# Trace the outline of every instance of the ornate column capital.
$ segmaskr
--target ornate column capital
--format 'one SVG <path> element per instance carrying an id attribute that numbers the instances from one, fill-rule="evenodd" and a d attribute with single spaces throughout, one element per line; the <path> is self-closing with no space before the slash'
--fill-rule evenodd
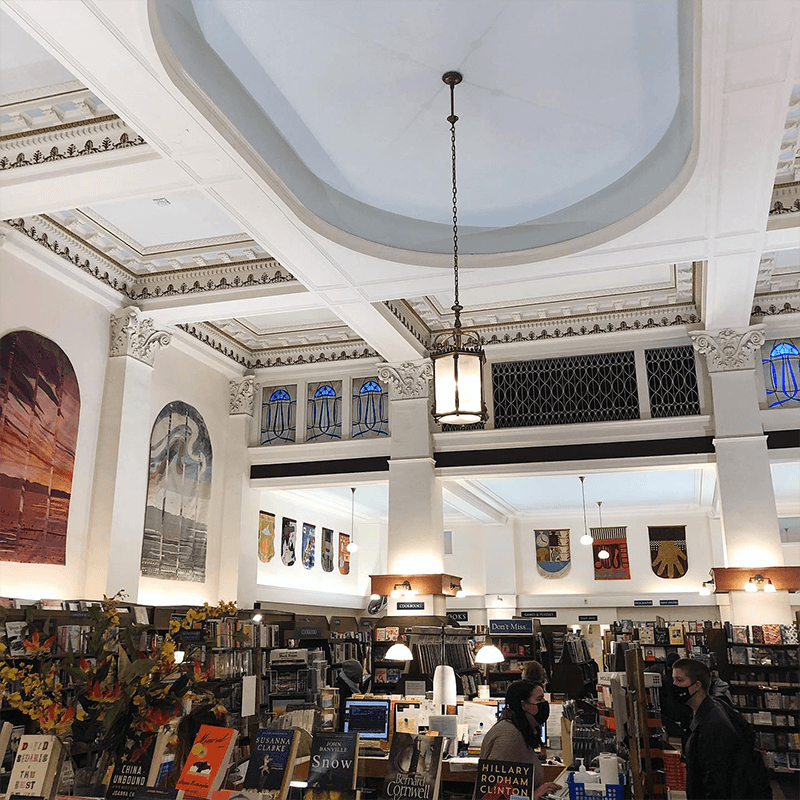
<path id="1" fill-rule="evenodd" d="M 171 334 L 165 331 L 156 330 L 151 318 L 143 316 L 138 308 L 130 306 L 111 316 L 110 325 L 110 338 L 109 355 L 112 357 L 129 356 L 145 363 L 152 367 L 157 347 L 167 347 L 171 341 Z"/>
<path id="2" fill-rule="evenodd" d="M 433 376 L 433 366 L 430 360 L 418 361 L 407 361 L 397 364 L 383 365 L 378 368 L 378 379 L 390 386 L 390 400 L 419 399 L 429 398 L 430 394 L 430 388 Z"/>
<path id="3" fill-rule="evenodd" d="M 252 416 L 254 411 L 255 389 L 255 379 L 253 375 L 245 375 L 240 381 L 230 380 L 230 394 L 229 413 L 231 416 L 236 415 L 243 415 Z"/>
<path id="4" fill-rule="evenodd" d="M 739 331 L 728 327 L 717 331 L 689 331 L 695 351 L 706 357 L 707 366 L 710 373 L 751 369 L 755 368 L 755 357 L 765 340 L 764 325 L 758 324 Z"/>

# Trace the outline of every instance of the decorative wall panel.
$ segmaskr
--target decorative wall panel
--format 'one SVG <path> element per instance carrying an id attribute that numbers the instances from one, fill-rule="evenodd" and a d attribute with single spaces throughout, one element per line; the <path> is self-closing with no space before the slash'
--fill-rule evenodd
<path id="1" fill-rule="evenodd" d="M 589 528 L 593 541 L 592 546 L 594 566 L 594 580 L 614 580 L 631 579 L 627 547 L 627 541 L 626 526 L 620 527 L 607 527 Z M 599 554 L 604 548 L 609 554 L 607 558 L 600 558 Z"/>
<path id="2" fill-rule="evenodd" d="M 302 532 L 302 562 L 305 569 L 312 569 L 315 564 L 316 536 L 315 534 L 316 526 L 307 523 L 303 523 Z"/>
<path id="3" fill-rule="evenodd" d="M 570 550 L 569 529 L 555 529 L 553 530 L 535 530 L 536 558 L 538 573 L 548 578 L 562 577 L 569 572 L 570 562 Z"/>
<path id="4" fill-rule="evenodd" d="M 688 567 L 686 532 L 686 526 L 649 526 L 648 530 L 651 558 L 651 566 L 654 572 L 658 577 L 668 579 L 680 578 L 685 575 Z"/>
<path id="5" fill-rule="evenodd" d="M 17 331 L 0 338 L 0 560 L 26 563 L 65 564 L 67 527 L 80 407 L 80 394 L 75 372 L 66 354 L 51 340 L 30 331 Z"/>
<path id="6" fill-rule="evenodd" d="M 259 528 L 258 551 L 259 560 L 263 563 L 269 563 L 275 555 L 274 543 L 275 531 L 275 515 L 271 513 L 260 511 L 259 516 Z"/>
<path id="7" fill-rule="evenodd" d="M 343 575 L 349 574 L 350 568 L 350 554 L 347 549 L 351 539 L 350 534 L 340 533 L 339 534 L 338 561 L 338 566 L 339 572 Z"/>
<path id="8" fill-rule="evenodd" d="M 157 417 L 153 427 L 150 450 L 150 469 L 141 564 L 141 575 L 165 579 L 205 582 L 205 571 L 209 504 L 212 474 L 212 449 L 209 435 L 203 417 L 191 406 L 179 400 L 164 407 Z"/>

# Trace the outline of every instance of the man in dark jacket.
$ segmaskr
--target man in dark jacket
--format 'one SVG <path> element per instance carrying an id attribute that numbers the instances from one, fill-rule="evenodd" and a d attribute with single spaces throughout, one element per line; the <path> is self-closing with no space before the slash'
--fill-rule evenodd
<path id="1" fill-rule="evenodd" d="M 711 675 L 706 665 L 696 659 L 678 659 L 672 666 L 673 694 L 675 699 L 686 704 L 693 712 L 684 754 L 686 762 L 687 775 L 686 794 L 687 800 L 721 800 L 744 797 L 734 779 L 736 765 L 741 757 L 741 738 L 725 710 L 709 694 Z"/>

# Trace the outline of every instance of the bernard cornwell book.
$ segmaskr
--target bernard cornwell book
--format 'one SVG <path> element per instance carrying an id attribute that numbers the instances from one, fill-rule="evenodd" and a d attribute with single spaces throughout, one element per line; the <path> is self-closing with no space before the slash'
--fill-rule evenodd
<path id="1" fill-rule="evenodd" d="M 392 741 L 386 775 L 381 796 L 388 800 L 437 800 L 439 786 L 444 742 L 444 737 L 409 734 L 405 733 L 395 733 Z"/>

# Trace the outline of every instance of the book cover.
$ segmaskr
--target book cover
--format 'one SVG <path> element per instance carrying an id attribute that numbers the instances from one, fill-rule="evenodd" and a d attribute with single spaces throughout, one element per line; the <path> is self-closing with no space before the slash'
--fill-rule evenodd
<path id="1" fill-rule="evenodd" d="M 58 771 L 61 753 L 61 743 L 55 735 L 33 735 L 29 734 L 21 736 L 8 787 L 8 795 L 18 795 L 52 797 L 55 788 L 54 784 Z"/>
<path id="2" fill-rule="evenodd" d="M 496 800 L 517 795 L 525 797 L 533 797 L 534 785 L 534 769 L 532 764 L 487 759 L 479 760 L 475 796 L 476 800 Z"/>
<path id="3" fill-rule="evenodd" d="M 781 637 L 780 626 L 779 624 L 766 624 L 763 626 L 764 638 L 764 643 L 767 645 L 778 645 L 782 643 Z"/>
<path id="4" fill-rule="evenodd" d="M 210 800 L 261 800 L 260 792 L 254 791 L 230 790 L 216 790 L 211 793 Z"/>
<path id="5" fill-rule="evenodd" d="M 667 627 L 658 626 L 654 630 L 654 644 L 659 645 L 665 646 L 669 644 L 669 632 Z"/>
<path id="6" fill-rule="evenodd" d="M 655 631 L 653 627 L 649 626 L 643 626 L 638 629 L 639 637 L 639 641 L 643 644 L 655 644 Z"/>
<path id="7" fill-rule="evenodd" d="M 444 737 L 396 733 L 393 737 L 381 797 L 387 800 L 395 800 L 400 797 L 414 798 L 414 800 L 435 800 L 438 796 L 444 741 Z"/>
<path id="8" fill-rule="evenodd" d="M 179 793 L 177 789 L 161 788 L 157 788 L 148 786 L 138 787 L 134 790 L 134 800 L 176 800 Z"/>
<path id="9" fill-rule="evenodd" d="M 753 625 L 751 628 L 752 644 L 764 644 L 764 630 L 762 626 L 757 625 Z"/>
<path id="10" fill-rule="evenodd" d="M 781 644 L 798 644 L 798 630 L 796 626 L 792 624 L 780 624 L 781 640 Z"/>
<path id="11" fill-rule="evenodd" d="M 28 626 L 27 622 L 23 621 L 10 621 L 5 623 L 5 627 L 8 647 L 7 655 L 12 657 L 25 656 L 26 652 L 23 643 L 25 636 L 25 632 Z"/>
<path id="12" fill-rule="evenodd" d="M 259 729 L 254 740 L 250 759 L 244 781 L 244 788 L 260 791 L 264 796 L 264 800 L 285 800 L 292 776 L 298 743 L 298 732 L 293 730 L 267 729 Z"/>
<path id="13" fill-rule="evenodd" d="M 360 791 L 353 789 L 328 789 L 317 787 L 315 788 L 307 788 L 303 793 L 303 800 L 359 800 L 361 794 Z"/>
<path id="14" fill-rule="evenodd" d="M 342 733 L 319 731 L 314 733 L 311 747 L 307 782 L 308 788 L 335 789 L 351 790 L 356 788 L 359 740 L 358 733 Z"/>
<path id="15" fill-rule="evenodd" d="M 748 635 L 748 628 L 744 625 L 732 625 L 732 642 L 738 644 L 746 644 L 749 642 Z"/>
<path id="16" fill-rule="evenodd" d="M 167 733 L 156 733 L 131 730 L 127 736 L 111 775 L 106 795 L 109 800 L 129 800 L 134 797 L 138 788 L 154 784 L 155 778 L 153 762 L 160 764 L 166 742 Z"/>
<path id="17" fill-rule="evenodd" d="M 668 625 L 669 635 L 669 644 L 682 646 L 684 643 L 684 634 L 682 624 Z"/>
<path id="18" fill-rule="evenodd" d="M 219 788 L 225 776 L 237 735 L 235 729 L 205 725 L 201 725 L 180 776 L 175 784 L 175 788 L 183 791 L 187 797 L 196 797 L 207 798 L 211 792 Z"/>

